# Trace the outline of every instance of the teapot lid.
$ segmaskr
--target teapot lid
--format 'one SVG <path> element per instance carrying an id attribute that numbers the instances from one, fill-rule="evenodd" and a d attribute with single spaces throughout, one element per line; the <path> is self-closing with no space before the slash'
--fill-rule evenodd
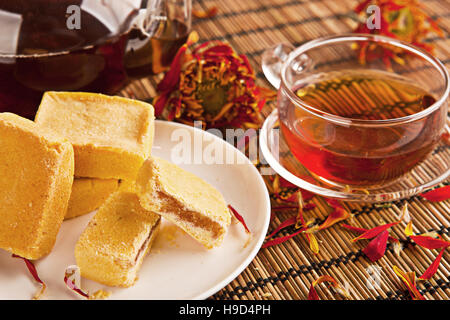
<path id="1" fill-rule="evenodd" d="M 143 0 L 14 0 L 0 0 L 0 56 L 23 55 L 41 55 L 56 54 L 79 49 L 95 45 L 117 37 L 128 31 L 134 18 L 137 14 Z"/>

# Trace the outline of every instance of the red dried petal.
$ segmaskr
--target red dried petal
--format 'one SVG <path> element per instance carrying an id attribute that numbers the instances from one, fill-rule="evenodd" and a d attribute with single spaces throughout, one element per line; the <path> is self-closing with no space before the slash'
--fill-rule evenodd
<path id="1" fill-rule="evenodd" d="M 265 242 L 262 246 L 262 248 L 266 248 L 272 246 L 280 244 L 292 238 L 306 230 L 306 226 L 305 228 L 302 228 L 295 232 L 289 235 L 281 237 Z"/>
<path id="2" fill-rule="evenodd" d="M 354 242 L 363 239 L 370 239 L 377 236 L 377 235 L 386 230 L 398 224 L 403 221 L 404 218 L 409 214 L 408 211 L 408 207 L 406 203 L 402 209 L 402 213 L 400 219 L 394 222 L 378 226 L 368 230 L 359 236 L 351 240 Z"/>
<path id="3" fill-rule="evenodd" d="M 382 232 L 371 241 L 369 243 L 362 251 L 372 262 L 374 262 L 378 260 L 382 257 L 384 256 L 386 249 L 387 243 L 389 236 L 389 232 L 386 230 Z"/>
<path id="4" fill-rule="evenodd" d="M 244 218 L 230 205 L 228 205 L 228 207 L 236 218 L 243 226 L 245 229 L 247 233 L 251 233 L 245 222 Z"/>
<path id="5" fill-rule="evenodd" d="M 353 231 L 357 233 L 362 234 L 368 231 L 369 231 L 369 229 L 361 228 L 349 225 L 343 224 L 341 226 L 349 230 Z M 389 236 L 388 239 L 390 241 L 395 242 L 399 242 L 399 240 L 393 237 Z"/>
<path id="6" fill-rule="evenodd" d="M 253 73 L 253 68 L 252 68 L 250 63 L 246 55 L 241 54 L 241 55 L 238 56 L 242 59 L 244 65 L 248 71 L 248 73 L 252 75 Z"/>
<path id="7" fill-rule="evenodd" d="M 205 56 L 231 56 L 233 53 L 233 49 L 227 44 L 219 44 L 221 45 L 216 45 L 204 51 L 203 54 Z M 209 57 L 213 59 L 215 58 L 213 57 Z"/>
<path id="8" fill-rule="evenodd" d="M 185 53 L 187 49 L 187 45 L 185 43 L 178 51 L 171 64 L 169 71 L 165 75 L 161 82 L 158 84 L 157 89 L 160 92 L 169 92 L 176 88 L 179 82 L 180 77 L 181 65 L 181 58 Z"/>
<path id="9" fill-rule="evenodd" d="M 22 257 L 15 254 L 12 254 L 12 257 L 22 259 L 25 263 L 30 273 L 36 282 L 40 283 L 41 285 L 42 286 L 40 291 L 35 295 L 34 299 L 38 299 L 45 291 L 46 289 L 46 285 L 40 278 L 38 274 L 37 270 L 34 265 L 31 261 L 27 259 Z"/>
<path id="10" fill-rule="evenodd" d="M 429 266 L 422 276 L 419 277 L 419 279 L 424 280 L 430 280 L 434 275 L 436 273 L 443 255 L 446 249 L 447 248 L 443 248 L 438 255 L 431 265 Z"/>
<path id="11" fill-rule="evenodd" d="M 375 237 L 384 231 L 387 230 L 393 226 L 397 225 L 400 222 L 396 221 L 398 222 L 395 222 L 383 225 L 378 226 L 368 230 L 359 236 L 351 240 L 354 242 L 363 239 L 371 239 Z"/>
<path id="12" fill-rule="evenodd" d="M 281 230 L 285 228 L 296 224 L 297 220 L 296 217 L 293 217 L 289 218 L 280 223 L 276 229 L 265 238 L 271 238 L 275 235 Z"/>
<path id="13" fill-rule="evenodd" d="M 318 295 L 317 292 L 312 284 L 311 284 L 308 296 L 308 300 L 320 300 Z"/>
<path id="14" fill-rule="evenodd" d="M 170 92 L 177 87 L 179 82 L 182 62 L 182 59 L 184 56 L 188 47 L 192 44 L 198 41 L 198 34 L 194 31 L 189 34 L 189 35 L 186 43 L 180 47 L 171 64 L 169 71 L 165 75 L 161 82 L 158 84 L 157 89 L 160 92 Z"/>
<path id="15" fill-rule="evenodd" d="M 411 235 L 410 238 L 418 245 L 427 249 L 437 249 L 446 248 L 450 246 L 450 241 L 446 241 L 441 239 L 437 239 L 427 236 L 417 236 Z"/>
<path id="16" fill-rule="evenodd" d="M 327 198 L 325 199 L 326 201 L 331 207 L 336 208 L 343 208 L 342 204 L 337 200 L 335 199 Z"/>
<path id="17" fill-rule="evenodd" d="M 90 299 L 90 295 L 79 288 L 75 285 L 75 283 L 68 278 L 67 275 L 65 275 L 64 280 L 65 283 L 68 288 L 78 294 L 88 299 Z"/>
<path id="18" fill-rule="evenodd" d="M 266 102 L 266 99 L 263 99 L 259 100 L 257 107 L 257 108 L 260 112 L 263 108 Z"/>
<path id="19" fill-rule="evenodd" d="M 160 116 L 162 113 L 165 107 L 169 97 L 169 93 L 167 92 L 166 92 L 157 97 L 154 102 L 155 116 Z"/>
<path id="20" fill-rule="evenodd" d="M 437 202 L 446 200 L 450 199 L 450 186 L 443 186 L 445 187 L 438 188 L 421 194 L 422 198 L 423 197 L 427 200 L 433 202 Z"/>

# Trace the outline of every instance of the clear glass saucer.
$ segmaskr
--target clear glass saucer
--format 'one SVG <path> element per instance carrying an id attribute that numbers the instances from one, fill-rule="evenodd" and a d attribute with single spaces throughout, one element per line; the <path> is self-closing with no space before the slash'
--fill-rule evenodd
<path id="1" fill-rule="evenodd" d="M 278 110 L 274 110 L 267 118 L 264 123 L 259 137 L 261 150 L 264 157 L 267 162 L 275 172 L 288 181 L 301 188 L 322 196 L 347 201 L 373 202 L 371 203 L 393 201 L 411 197 L 439 184 L 447 179 L 450 175 L 450 147 L 443 142 L 440 142 L 428 157 L 411 171 L 397 180 L 386 185 L 369 189 L 351 189 L 347 186 L 335 184 L 312 173 L 301 164 L 291 153 L 281 133 L 278 122 Z M 448 117 L 447 122 L 446 131 L 450 133 L 449 123 L 450 119 Z"/>

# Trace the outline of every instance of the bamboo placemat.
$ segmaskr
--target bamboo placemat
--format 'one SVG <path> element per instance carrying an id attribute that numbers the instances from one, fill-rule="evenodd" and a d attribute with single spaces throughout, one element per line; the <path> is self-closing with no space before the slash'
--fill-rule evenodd
<path id="1" fill-rule="evenodd" d="M 312 253 L 304 237 L 298 236 L 282 244 L 261 250 L 245 271 L 210 299 L 258 300 L 263 299 L 306 299 L 311 283 L 322 275 L 329 275 L 348 288 L 352 299 L 410 299 L 410 294 L 392 270 L 393 264 L 406 271 L 415 271 L 418 275 L 422 274 L 438 254 L 437 250 L 422 249 L 408 240 L 401 240 L 404 249 L 398 256 L 389 244 L 385 256 L 374 263 L 370 262 L 361 251 L 365 243 L 352 243 L 353 234 L 336 225 L 317 234 L 321 249 L 317 256 Z M 218 6 L 218 13 L 215 17 L 193 21 L 193 29 L 199 32 L 201 41 L 212 40 L 227 41 L 239 52 L 247 55 L 257 74 L 257 85 L 270 87 L 261 71 L 261 55 L 266 48 L 281 42 L 288 42 L 297 46 L 306 41 L 327 35 L 351 32 L 355 23 L 349 16 L 358 1 L 351 0 L 220 0 L 194 0 L 194 8 L 204 10 L 214 6 Z M 345 208 L 355 215 L 351 224 L 370 229 L 379 224 L 395 221 L 406 201 L 409 206 L 409 211 L 414 223 L 414 233 L 435 232 L 445 237 L 449 237 L 450 217 L 450 201 L 431 203 L 418 196 L 402 201 L 394 202 L 387 208 L 371 204 L 345 203 Z M 439 18 L 439 24 L 445 34 L 444 38 L 433 37 L 427 40 L 435 44 L 437 57 L 450 67 L 450 2 L 439 0 L 422 1 L 427 12 L 434 18 Z M 436 274 L 431 281 L 418 282 L 418 289 L 428 299 L 450 299 L 450 270 L 449 253 L 447 249 Z M 155 95 L 156 78 L 148 78 L 130 84 L 121 94 L 145 100 Z M 322 198 L 316 197 L 312 201 L 317 205 L 312 214 L 323 220 L 331 211 Z M 318 286 L 317 291 L 320 299 L 342 299 L 324 286 Z M 272 220 L 269 231 L 273 230 L 280 222 L 294 213 L 284 211 Z M 379 272 L 379 287 L 369 285 L 374 272 Z M 263 111 L 266 117 L 276 106 L 270 102 Z M 393 235 L 401 239 L 406 239 L 397 228 L 393 230 Z"/>

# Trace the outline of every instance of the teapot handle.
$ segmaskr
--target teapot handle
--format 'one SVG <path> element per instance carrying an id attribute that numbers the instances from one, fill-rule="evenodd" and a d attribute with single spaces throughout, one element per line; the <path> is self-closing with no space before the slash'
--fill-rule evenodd
<path id="1" fill-rule="evenodd" d="M 139 29 L 145 36 L 149 37 L 153 37 L 158 30 L 161 23 L 165 23 L 167 20 L 166 0 L 148 0 L 145 7 L 140 9 L 138 15 L 134 20 L 133 27 Z"/>
<path id="2" fill-rule="evenodd" d="M 265 76 L 268 81 L 277 89 L 280 87 L 281 78 L 281 69 L 284 63 L 287 59 L 289 55 L 295 48 L 293 45 L 285 43 L 280 43 L 267 49 L 263 52 L 262 59 L 262 69 Z"/>

